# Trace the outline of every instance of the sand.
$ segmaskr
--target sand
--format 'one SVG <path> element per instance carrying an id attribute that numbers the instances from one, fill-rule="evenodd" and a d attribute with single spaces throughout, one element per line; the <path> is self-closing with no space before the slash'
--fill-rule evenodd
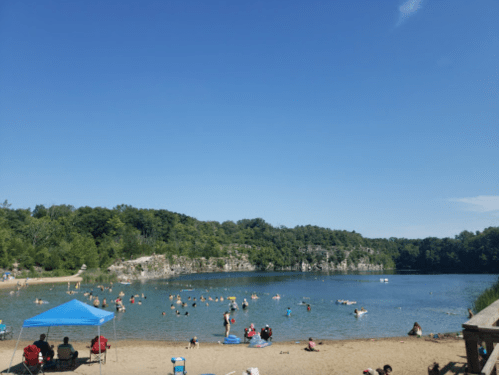
<path id="1" fill-rule="evenodd" d="M 220 345 L 216 343 L 200 343 L 200 349 L 186 349 L 187 342 L 176 342 L 132 340 L 115 342 L 111 341 L 106 364 L 102 366 L 102 374 L 116 375 L 133 374 L 172 374 L 174 368 L 170 358 L 180 356 L 186 358 L 186 369 L 189 375 L 202 374 L 231 374 L 240 375 L 249 367 L 257 367 L 261 375 L 336 374 L 362 374 L 365 369 L 370 368 L 375 369 L 388 364 L 392 365 L 394 375 L 413 374 L 427 375 L 427 367 L 435 361 L 439 363 L 443 373 L 450 375 L 464 372 L 466 357 L 464 340 L 455 338 L 432 340 L 428 338 L 403 337 L 399 338 L 365 339 L 329 341 L 316 340 L 320 352 L 308 352 L 303 350 L 308 342 L 277 342 L 268 347 L 260 349 L 249 348 L 245 345 Z M 75 349 L 79 351 L 79 362 L 77 368 L 66 373 L 85 374 L 99 374 L 99 362 L 89 363 L 88 343 L 72 342 Z M 0 371 L 6 372 L 17 340 L 0 341 Z M 33 341 L 23 341 L 19 345 L 13 361 L 14 370 L 19 370 L 22 357 L 22 349 Z"/>
<path id="2" fill-rule="evenodd" d="M 77 274 L 70 276 L 57 277 L 37 278 L 30 278 L 27 280 L 23 278 L 20 278 L 3 281 L 0 281 L 0 289 L 5 288 L 10 288 L 14 289 L 18 286 L 18 282 L 21 285 L 25 285 L 26 281 L 28 282 L 28 285 L 34 285 L 43 284 L 71 282 L 71 283 L 82 282 L 82 277 L 78 275 L 82 272 L 80 270 Z"/>

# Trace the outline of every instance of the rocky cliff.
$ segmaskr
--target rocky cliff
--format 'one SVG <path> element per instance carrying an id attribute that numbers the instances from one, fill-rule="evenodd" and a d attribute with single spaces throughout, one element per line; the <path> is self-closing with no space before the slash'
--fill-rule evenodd
<path id="1" fill-rule="evenodd" d="M 124 261 L 117 262 L 108 268 L 108 271 L 116 274 L 119 280 L 159 279 L 172 277 L 184 274 L 198 273 L 246 271 L 265 270 L 271 271 L 275 270 L 308 272 L 313 271 L 380 271 L 384 269 L 382 264 L 370 264 L 367 257 L 361 257 L 357 262 L 353 263 L 348 260 L 348 252 L 346 252 L 345 259 L 339 262 L 334 262 L 329 259 L 326 252 L 321 261 L 313 262 L 306 261 L 298 262 L 292 266 L 286 267 L 276 267 L 271 263 L 264 267 L 259 267 L 250 263 L 247 254 L 238 254 L 225 257 L 211 258 L 208 259 L 204 258 L 191 259 L 183 256 L 174 256 L 169 259 L 162 255 L 145 256 L 134 260 Z M 304 252 L 323 252 L 326 250 L 320 249 L 309 249 Z"/>

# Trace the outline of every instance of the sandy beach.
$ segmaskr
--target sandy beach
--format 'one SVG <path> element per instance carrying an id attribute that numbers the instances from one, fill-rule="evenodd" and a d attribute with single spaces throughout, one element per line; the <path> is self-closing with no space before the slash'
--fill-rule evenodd
<path id="1" fill-rule="evenodd" d="M 28 280 L 24 278 L 19 278 L 2 281 L 0 281 L 0 289 L 5 288 L 13 288 L 17 287 L 19 282 L 19 285 L 25 285 L 27 280 L 28 285 L 34 285 L 55 283 L 72 282 L 70 283 L 82 282 L 82 278 L 80 275 L 80 270 L 77 274 L 69 276 L 57 277 L 35 278 L 29 278 Z"/>
<path id="2" fill-rule="evenodd" d="M 200 349 L 186 349 L 187 342 L 142 341 L 136 340 L 114 342 L 110 340 L 111 348 L 108 353 L 107 362 L 102 368 L 102 373 L 111 375 L 134 374 L 171 374 L 173 370 L 171 357 L 181 356 L 186 358 L 186 369 L 189 374 L 241 374 L 250 367 L 257 367 L 261 375 L 318 374 L 362 374 L 366 368 L 381 368 L 386 364 L 390 364 L 394 375 L 415 374 L 427 375 L 427 367 L 435 361 L 439 363 L 443 374 L 452 374 L 463 373 L 466 362 L 465 345 L 462 339 L 451 338 L 432 340 L 428 338 L 401 337 L 394 338 L 324 341 L 316 339 L 320 352 L 308 352 L 303 350 L 308 342 L 277 342 L 268 347 L 260 349 L 249 348 L 245 345 L 222 345 L 215 343 L 200 343 Z M 99 374 L 99 366 L 97 362 L 89 363 L 87 343 L 72 342 L 75 349 L 79 351 L 79 362 L 75 370 L 66 370 L 67 373 L 84 374 Z M 6 372 L 17 340 L 0 341 L 0 371 Z M 13 361 L 14 371 L 19 371 L 22 358 L 22 349 L 38 338 L 33 336 L 30 341 L 25 340 L 28 333 L 23 333 L 24 339 L 19 345 Z M 56 345 L 60 342 L 49 342 Z"/>

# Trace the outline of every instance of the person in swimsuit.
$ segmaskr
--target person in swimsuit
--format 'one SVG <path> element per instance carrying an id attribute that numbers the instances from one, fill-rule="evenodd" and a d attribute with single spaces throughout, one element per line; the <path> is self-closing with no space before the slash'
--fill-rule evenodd
<path id="1" fill-rule="evenodd" d="M 224 321 L 225 333 L 225 337 L 227 337 L 229 336 L 230 328 L 230 316 L 228 311 L 227 310 L 224 314 Z"/>

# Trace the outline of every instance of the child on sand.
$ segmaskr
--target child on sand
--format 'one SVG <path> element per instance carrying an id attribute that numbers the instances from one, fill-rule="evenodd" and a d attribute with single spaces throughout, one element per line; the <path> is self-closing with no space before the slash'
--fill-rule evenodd
<path id="1" fill-rule="evenodd" d="M 305 349 L 305 350 L 310 351 L 314 351 L 319 352 L 318 348 L 317 350 L 316 347 L 316 343 L 314 342 L 312 336 L 311 338 L 310 336 L 308 345 Z"/>

